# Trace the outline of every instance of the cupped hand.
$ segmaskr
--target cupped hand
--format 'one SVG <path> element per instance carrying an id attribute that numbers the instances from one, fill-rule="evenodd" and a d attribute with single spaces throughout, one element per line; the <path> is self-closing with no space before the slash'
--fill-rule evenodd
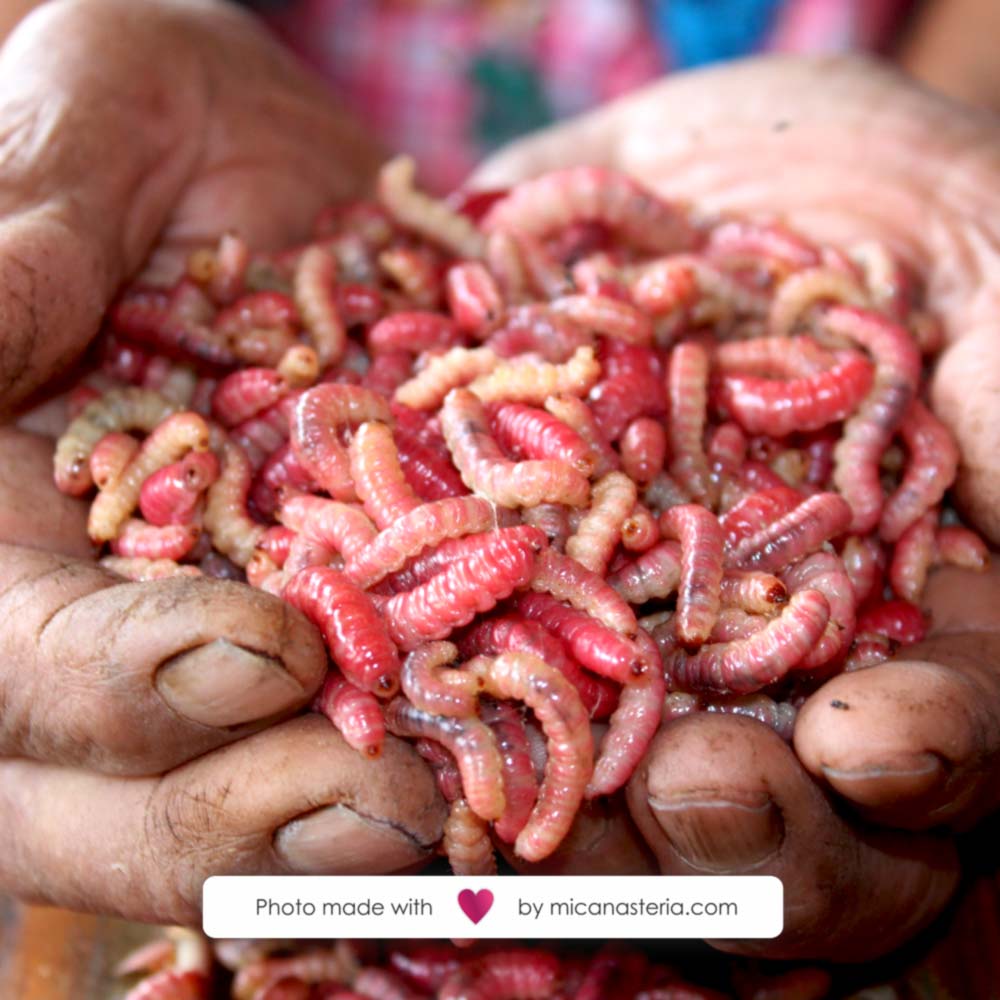
<path id="1" fill-rule="evenodd" d="M 212 873 L 371 873 L 409 868 L 425 861 L 440 838 L 445 811 L 428 770 L 409 746 L 390 737 L 379 761 L 362 760 L 321 717 L 289 718 L 309 704 L 325 674 L 326 656 L 319 634 L 297 611 L 259 591 L 212 579 L 177 579 L 130 585 L 97 567 L 86 539 L 84 504 L 56 493 L 51 481 L 52 440 L 9 427 L 0 431 L 0 887 L 27 898 L 156 921 L 196 921 L 203 878 Z M 301 237 L 322 204 L 357 193 L 370 179 L 378 156 L 323 92 L 253 21 L 228 4 L 182 0 L 53 0 L 21 23 L 0 54 L 0 407 L 8 410 L 81 354 L 116 289 L 146 263 L 161 273 L 178 268 L 187 252 L 235 228 L 254 246 L 281 246 Z"/>
<path id="2" fill-rule="evenodd" d="M 698 715 L 664 726 L 627 791 L 631 816 L 664 873 L 777 874 L 786 886 L 786 930 L 776 941 L 719 943 L 727 949 L 770 955 L 862 959 L 888 951 L 906 940 L 941 911 L 957 883 L 957 860 L 948 831 L 963 828 L 997 807 L 1000 793 L 1000 575 L 941 570 L 931 578 L 924 600 L 933 622 L 930 638 L 885 665 L 832 679 L 801 709 L 795 732 L 795 753 L 763 725 L 731 716 Z M 579 162 L 620 168 L 667 196 L 696 204 L 701 211 L 779 215 L 818 240 L 843 244 L 872 237 L 884 241 L 925 279 L 930 307 L 944 320 L 949 338 L 930 385 L 933 407 L 960 440 L 963 461 L 956 493 L 969 519 L 995 544 L 1000 535 L 1000 121 L 923 91 L 887 67 L 860 60 L 765 59 L 674 77 L 576 121 L 514 145 L 487 163 L 473 181 L 483 187 L 503 186 L 539 172 Z M 601 829 L 606 863 L 636 848 L 627 823 Z"/>

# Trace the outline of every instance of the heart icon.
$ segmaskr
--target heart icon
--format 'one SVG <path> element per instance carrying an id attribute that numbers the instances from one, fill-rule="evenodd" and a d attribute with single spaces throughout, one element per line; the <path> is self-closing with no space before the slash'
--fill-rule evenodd
<path id="1" fill-rule="evenodd" d="M 470 889 L 464 889 L 458 893 L 457 899 L 459 906 L 463 912 L 473 924 L 477 924 L 485 917 L 492 907 L 494 900 L 494 894 L 489 890 L 484 888 L 475 893 Z"/>

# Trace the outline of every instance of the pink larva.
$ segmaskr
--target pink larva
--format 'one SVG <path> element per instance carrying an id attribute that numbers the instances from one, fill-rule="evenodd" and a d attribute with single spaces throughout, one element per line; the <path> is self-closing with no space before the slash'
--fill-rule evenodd
<path id="1" fill-rule="evenodd" d="M 642 500 L 654 514 L 661 514 L 669 507 L 690 502 L 692 498 L 667 472 L 660 472 L 643 492 Z"/>
<path id="2" fill-rule="evenodd" d="M 278 567 L 283 566 L 288 554 L 289 547 L 295 536 L 295 532 L 281 525 L 273 525 L 265 530 L 258 541 L 256 548 L 265 555 Z"/>
<path id="3" fill-rule="evenodd" d="M 288 296 L 272 291 L 260 291 L 243 296 L 216 315 L 213 326 L 217 333 L 222 335 L 227 345 L 239 361 L 245 364 L 272 366 L 277 364 L 284 353 L 297 343 L 293 332 L 300 319 L 293 301 Z"/>
<path id="4" fill-rule="evenodd" d="M 873 367 L 863 355 L 854 351 L 840 351 L 835 366 L 824 372 L 788 381 L 767 379 L 752 375 L 725 375 L 721 377 L 717 398 L 721 404 L 743 428 L 752 433 L 763 433 L 776 437 L 783 437 L 796 431 L 816 430 L 847 417 L 854 412 L 872 387 Z"/>
<path id="5" fill-rule="evenodd" d="M 406 951 L 392 950 L 389 955 L 389 965 L 408 981 L 425 991 L 435 992 L 439 990 L 443 982 L 462 965 L 462 958 L 456 949 L 442 944 L 425 944 L 415 948 L 411 945 Z"/>
<path id="6" fill-rule="evenodd" d="M 904 531 L 894 547 L 888 573 L 889 579 L 895 593 L 906 600 L 915 603 L 920 601 L 928 573 L 934 562 L 936 553 L 935 532 L 937 517 L 937 510 L 930 510 Z"/>
<path id="7" fill-rule="evenodd" d="M 206 451 L 209 446 L 210 432 L 205 420 L 197 414 L 185 412 L 171 415 L 155 428 L 142 444 L 139 450 L 117 478 L 98 494 L 91 506 L 88 521 L 88 533 L 94 541 L 108 541 L 117 535 L 121 527 L 138 504 L 141 488 L 146 479 L 160 469 L 176 461 L 190 451 Z"/>
<path id="8" fill-rule="evenodd" d="M 803 498 L 799 492 L 782 483 L 776 486 L 759 490 L 749 494 L 737 503 L 719 519 L 726 541 L 727 548 L 732 548 L 754 535 L 768 525 L 792 511 L 802 502 Z"/>
<path id="9" fill-rule="evenodd" d="M 396 520 L 420 507 L 422 502 L 408 485 L 401 469 L 392 432 L 384 423 L 368 422 L 360 427 L 353 437 L 349 448 L 350 470 L 356 491 L 368 515 L 380 530 L 388 527 Z"/>
<path id="10" fill-rule="evenodd" d="M 772 698 L 760 693 L 721 699 L 706 699 L 703 710 L 710 713 L 717 713 L 739 715 L 755 719 L 773 730 L 784 740 L 791 741 L 798 710 L 789 702 L 777 702 Z"/>
<path id="11" fill-rule="evenodd" d="M 590 781 L 585 792 L 587 798 L 612 794 L 624 785 L 635 771 L 660 725 L 666 685 L 660 666 L 660 657 L 655 642 L 644 632 L 639 632 L 639 643 L 645 650 L 651 666 L 644 678 L 623 685 L 617 708 L 610 718 L 610 725 L 601 742 Z"/>
<path id="12" fill-rule="evenodd" d="M 566 836 L 579 808 L 592 767 L 593 747 L 588 715 L 573 685 L 556 669 L 534 655 L 522 653 L 505 653 L 493 659 L 482 657 L 469 661 L 463 668 L 484 680 L 485 692 L 497 698 L 522 701 L 532 710 L 546 737 L 547 757 L 544 774 L 535 806 L 527 822 L 515 840 L 515 853 L 529 861 L 539 861 L 550 855 Z"/>
<path id="13" fill-rule="evenodd" d="M 131 435 L 123 432 L 110 432 L 102 437 L 95 445 L 90 455 L 89 466 L 92 479 L 99 489 L 103 489 L 120 476 L 139 450 L 139 441 Z"/>
<path id="14" fill-rule="evenodd" d="M 537 561 L 530 585 L 533 591 L 550 594 L 559 601 L 565 601 L 572 606 L 596 619 L 609 628 L 627 635 L 635 635 L 637 627 L 634 613 L 628 605 L 600 575 L 588 569 L 575 559 L 551 550 L 542 551 Z"/>
<path id="15" fill-rule="evenodd" d="M 662 541 L 641 554 L 608 577 L 608 584 L 630 604 L 641 605 L 652 599 L 668 597 L 676 591 L 681 579 L 681 549 L 675 541 Z"/>
<path id="16" fill-rule="evenodd" d="M 381 754 L 385 736 L 385 725 L 381 706 L 375 697 L 368 691 L 363 690 L 338 674 L 330 672 L 313 704 L 313 708 L 327 717 L 341 734 L 348 745 L 368 757 L 375 758 Z"/>
<path id="17" fill-rule="evenodd" d="M 508 358 L 526 354 L 536 354 L 549 363 L 559 363 L 567 361 L 579 347 L 594 345 L 594 335 L 552 311 L 548 305 L 530 304 L 515 306 L 508 310 L 499 326 L 484 343 L 499 357 Z"/>
<path id="18" fill-rule="evenodd" d="M 837 360 L 835 354 L 815 342 L 812 338 L 800 336 L 789 339 L 776 337 L 762 337 L 745 340 L 728 341 L 717 345 L 712 352 L 711 360 L 713 371 L 720 376 L 746 376 L 767 377 L 794 381 L 823 373 L 833 367 Z"/>
<path id="19" fill-rule="evenodd" d="M 450 751 L 441 744 L 429 739 L 419 739 L 415 744 L 415 748 L 420 756 L 432 769 L 439 792 L 447 802 L 452 803 L 463 796 L 461 774 Z"/>
<path id="20" fill-rule="evenodd" d="M 290 418 L 301 393 L 290 393 L 273 407 L 233 428 L 230 433 L 230 439 L 243 449 L 250 463 L 253 472 L 259 471 L 271 455 L 288 441 Z"/>
<path id="21" fill-rule="evenodd" d="M 138 582 L 143 582 L 168 578 L 178 576 L 199 577 L 203 575 L 197 567 L 189 565 L 182 565 L 171 559 L 150 559 L 135 557 L 106 556 L 99 561 L 99 565 L 123 578 Z"/>
<path id="22" fill-rule="evenodd" d="M 551 953 L 522 949 L 518 950 L 496 951 L 467 962 L 449 976 L 440 987 L 439 1000 L 541 1000 L 553 996 L 559 980 L 560 966 L 558 958 Z"/>
<path id="23" fill-rule="evenodd" d="M 648 252 L 667 253 L 686 248 L 693 243 L 694 233 L 684 213 L 625 176 L 599 167 L 573 167 L 548 173 L 541 177 L 518 184 L 507 197 L 496 203 L 482 220 L 482 227 L 488 233 L 498 230 L 521 231 L 540 237 L 578 222 L 598 222 L 612 230 L 625 242 Z"/>
<path id="24" fill-rule="evenodd" d="M 412 372 L 412 357 L 407 351 L 384 351 L 374 355 L 368 368 L 361 378 L 360 384 L 367 388 L 384 396 L 391 398 L 399 387 L 406 382 Z"/>
<path id="25" fill-rule="evenodd" d="M 498 356 L 488 347 L 467 348 L 459 346 L 429 357 L 421 369 L 395 390 L 394 402 L 419 410 L 432 410 L 437 408 L 452 389 L 463 386 L 492 371 L 499 362 Z"/>
<path id="26" fill-rule="evenodd" d="M 413 739 L 429 739 L 440 743 L 450 751 L 461 773 L 464 795 L 474 813 L 486 821 L 498 820 L 504 812 L 505 802 L 503 790 L 501 757 L 491 730 L 476 717 L 457 718 L 438 716 L 420 710 L 403 697 L 396 697 L 385 707 L 385 720 L 388 731 L 398 736 Z"/>
<path id="27" fill-rule="evenodd" d="M 474 262 L 451 265 L 445 277 L 446 296 L 450 311 L 460 330 L 472 333 L 482 332 L 501 316 L 504 306 L 503 298 L 497 283 L 490 273 L 482 264 Z"/>
<path id="28" fill-rule="evenodd" d="M 282 504 L 279 514 L 280 521 L 287 527 L 321 544 L 343 556 L 348 561 L 367 548 L 376 537 L 376 529 L 366 515 L 355 506 L 314 496 L 301 495 L 291 497 Z"/>
<path id="29" fill-rule="evenodd" d="M 823 314 L 823 329 L 829 333 L 846 337 L 867 350 L 875 360 L 874 386 L 857 411 L 844 426 L 843 435 L 835 449 L 834 482 L 854 512 L 850 527 L 853 533 L 864 534 L 876 527 L 882 512 L 883 498 L 879 476 L 879 460 L 904 418 L 917 391 L 921 372 L 921 356 L 909 332 L 877 314 L 848 307 L 836 306 Z"/>
<path id="30" fill-rule="evenodd" d="M 566 541 L 572 531 L 569 514 L 569 509 L 565 505 L 544 503 L 521 510 L 521 518 L 523 523 L 536 527 L 543 532 L 548 539 L 550 547 L 560 552 L 564 550 Z"/>
<path id="31" fill-rule="evenodd" d="M 867 306 L 867 298 L 854 274 L 829 267 L 817 267 L 798 271 L 787 276 L 776 286 L 768 317 L 768 330 L 773 337 L 787 337 L 802 317 L 814 306 L 822 302 L 835 302 L 846 305 Z"/>
<path id="32" fill-rule="evenodd" d="M 230 428 L 249 419 L 278 402 L 288 392 L 289 386 L 287 380 L 273 368 L 244 368 L 226 376 L 218 385 L 213 396 L 212 407 L 214 417 L 226 427 Z"/>
<path id="33" fill-rule="evenodd" d="M 630 289 L 631 297 L 636 304 L 652 316 L 662 316 L 682 310 L 694 302 L 699 294 L 698 284 L 689 262 L 685 257 L 667 257 L 642 267 L 640 274 L 633 280 Z"/>
<path id="34" fill-rule="evenodd" d="M 346 678 L 364 690 L 386 699 L 398 690 L 401 667 L 395 647 L 387 634 L 385 625 L 368 596 L 339 571 L 321 567 L 313 567 L 303 571 L 293 578 L 285 589 L 284 598 L 318 626 L 325 637 L 330 656 Z"/>
<path id="35" fill-rule="evenodd" d="M 464 339 L 454 320 L 435 312 L 417 311 L 403 311 L 387 316 L 380 320 L 366 333 L 365 340 L 368 349 L 373 355 L 393 351 L 404 351 L 414 355 L 430 350 L 446 349 L 460 345 Z"/>
<path id="36" fill-rule="evenodd" d="M 214 365 L 231 366 L 238 360 L 227 344 L 227 339 L 209 325 L 209 316 L 203 320 L 182 315 L 184 300 L 192 294 L 200 296 L 210 311 L 211 304 L 193 283 L 183 280 L 170 291 L 135 288 L 129 290 L 108 310 L 111 328 L 128 339 L 154 348 L 158 351 L 174 356 L 179 355 Z"/>
<path id="37" fill-rule="evenodd" d="M 347 948 L 339 946 L 322 947 L 285 957 L 267 956 L 244 965 L 238 970 L 232 985 L 232 996 L 238 1000 L 255 1000 L 263 990 L 285 979 L 298 979 L 305 983 L 346 982 L 355 972 L 356 960 Z"/>
<path id="38" fill-rule="evenodd" d="M 632 512 L 638 497 L 636 484 L 622 472 L 610 472 L 594 484 L 591 496 L 591 506 L 582 519 L 576 532 L 566 541 L 566 554 L 594 573 L 604 573 L 613 550 L 621 538 L 622 525 Z"/>
<path id="39" fill-rule="evenodd" d="M 334 286 L 337 278 L 337 261 L 333 254 L 323 246 L 315 245 L 305 250 L 299 259 L 294 276 L 295 302 L 317 354 L 321 367 L 326 368 L 336 363 L 344 353 L 347 339 L 345 326 L 339 314 Z"/>
<path id="40" fill-rule="evenodd" d="M 545 502 L 583 506 L 589 495 L 589 483 L 585 477 L 562 462 L 549 460 L 531 460 L 515 463 L 506 458 L 489 430 L 484 405 L 471 391 L 457 388 L 448 394 L 441 413 L 442 430 L 453 460 L 467 486 L 501 506 L 510 507 L 533 506 Z"/>
<path id="41" fill-rule="evenodd" d="M 507 843 L 513 843 L 526 824 L 537 800 L 539 787 L 531 754 L 531 749 L 521 713 L 508 702 L 485 701 L 480 708 L 481 718 L 493 731 L 503 764 L 503 783 L 506 805 L 503 815 L 494 823 L 494 831 L 500 839 Z"/>
<path id="42" fill-rule="evenodd" d="M 322 384 L 304 392 L 295 405 L 291 429 L 291 443 L 299 461 L 319 485 L 335 499 L 346 501 L 356 499 L 347 454 L 338 437 L 338 432 L 344 427 L 356 427 L 367 421 L 392 422 L 387 400 L 370 390 L 346 384 Z"/>
<path id="43" fill-rule="evenodd" d="M 218 459 L 212 451 L 190 453 L 178 462 L 168 465 L 154 473 L 143 483 L 139 497 L 139 508 L 144 518 L 152 525 L 185 524 L 192 522 L 203 494 L 218 478 L 220 471 Z"/>
<path id="44" fill-rule="evenodd" d="M 347 574 L 364 589 L 376 584 L 387 575 L 403 567 L 407 560 L 447 539 L 483 532 L 497 525 L 496 511 L 492 504 L 480 497 L 464 496 L 421 504 L 400 517 L 376 535 L 372 534 L 365 543 L 348 551 L 341 549 L 347 560 Z"/>
<path id="45" fill-rule="evenodd" d="M 528 295 L 528 278 L 519 243 L 509 233 L 498 231 L 487 235 L 485 246 L 485 260 L 499 287 L 506 301 L 519 301 Z"/>
<path id="46" fill-rule="evenodd" d="M 764 628 L 745 639 L 726 643 L 705 645 L 695 653 L 689 655 L 679 648 L 667 656 L 664 664 L 668 675 L 678 687 L 718 691 L 724 693 L 752 693 L 783 677 L 796 666 L 820 639 L 829 619 L 829 604 L 819 591 L 803 590 L 793 595 L 784 610 Z"/>
<path id="47" fill-rule="evenodd" d="M 648 485 L 663 468 L 667 452 L 667 433 L 661 421 L 648 417 L 638 417 L 627 426 L 619 443 L 623 468 L 627 475 L 641 486 Z"/>
<path id="48" fill-rule="evenodd" d="M 469 384 L 469 388 L 484 402 L 517 402 L 542 405 L 548 397 L 563 394 L 583 397 L 597 381 L 601 370 L 591 346 L 581 346 L 567 361 L 557 364 L 536 361 L 529 359 L 501 360 L 491 371 L 476 378 Z"/>
<path id="49" fill-rule="evenodd" d="M 545 400 L 545 409 L 554 416 L 576 431 L 589 447 L 593 464 L 593 475 L 600 477 L 621 467 L 619 457 L 598 425 L 587 403 L 573 396 L 552 396 Z"/>
<path id="50" fill-rule="evenodd" d="M 458 641 L 463 656 L 485 655 L 493 656 L 505 651 L 524 652 L 537 656 L 562 673 L 576 689 L 591 718 L 597 720 L 608 718 L 617 703 L 618 690 L 611 682 L 604 678 L 582 670 L 578 662 L 569 655 L 563 641 L 538 622 L 528 620 L 516 615 L 508 614 L 502 617 L 479 622 Z"/>
<path id="51" fill-rule="evenodd" d="M 458 657 L 458 650 L 453 644 L 446 642 L 429 642 L 412 651 L 404 660 L 401 678 L 402 691 L 417 709 L 441 716 L 458 717 L 469 717 L 476 714 L 478 698 L 483 686 L 480 679 L 464 671 L 452 668 Z"/>
<path id="52" fill-rule="evenodd" d="M 856 626 L 856 606 L 853 586 L 839 557 L 830 552 L 817 552 L 784 572 L 782 577 L 792 593 L 806 588 L 816 590 L 823 594 L 830 608 L 830 617 L 823 635 L 812 650 L 797 665 L 796 670 L 808 671 L 823 667 L 836 666 L 837 659 L 848 650 L 853 640 Z"/>
<path id="53" fill-rule="evenodd" d="M 432 501 L 465 495 L 468 491 L 455 467 L 452 463 L 443 439 L 437 438 L 426 439 L 404 429 L 397 429 L 395 436 L 400 464 L 407 482 L 420 497 L 427 501 Z"/>
<path id="54" fill-rule="evenodd" d="M 845 532 L 851 522 L 851 510 L 843 497 L 833 493 L 819 493 L 805 500 L 797 507 L 774 522 L 736 544 L 726 555 L 726 565 L 733 568 L 754 569 L 770 572 L 778 570 L 815 551 L 825 542 Z"/>
<path id="55" fill-rule="evenodd" d="M 914 604 L 905 600 L 893 600 L 879 603 L 867 609 L 860 615 L 857 623 L 859 634 L 875 633 L 886 636 L 890 639 L 905 645 L 910 645 L 919 642 L 926 636 L 927 623 L 920 609 Z"/>
<path id="56" fill-rule="evenodd" d="M 251 482 L 250 464 L 243 449 L 230 440 L 221 445 L 219 476 L 207 491 L 203 522 L 205 530 L 211 536 L 214 547 L 237 565 L 245 567 L 253 555 L 255 547 L 266 528 L 253 520 L 247 509 L 247 498 Z"/>
<path id="57" fill-rule="evenodd" d="M 980 572 L 987 570 L 990 560 L 989 549 L 980 537 L 974 532 L 960 525 L 938 527 L 935 537 L 938 564 L 952 565 Z"/>
<path id="58" fill-rule="evenodd" d="M 843 672 L 846 673 L 869 668 L 888 661 L 893 657 L 896 644 L 886 635 L 879 633 L 863 633 L 859 632 L 856 636 L 854 642 L 844 663 Z"/>
<path id="59" fill-rule="evenodd" d="M 667 381 L 670 404 L 670 419 L 669 428 L 672 459 L 670 472 L 693 498 L 710 506 L 714 500 L 715 488 L 702 442 L 706 417 L 709 356 L 704 347 L 694 342 L 685 342 L 676 346 L 671 353 Z"/>
<path id="60" fill-rule="evenodd" d="M 200 529 L 197 525 L 185 524 L 175 524 L 163 526 L 156 526 L 137 519 L 129 519 L 122 527 L 119 534 L 111 543 L 112 552 L 117 556 L 157 560 L 164 559 L 178 561 L 190 553 L 200 534 Z"/>
<path id="61" fill-rule="evenodd" d="M 571 267 L 572 283 L 584 297 L 590 296 L 607 298 L 623 302 L 631 302 L 630 294 L 621 270 L 607 252 L 599 251 L 575 261 Z"/>
<path id="62" fill-rule="evenodd" d="M 403 227 L 444 248 L 459 257 L 475 259 L 483 256 L 484 238 L 476 226 L 462 215 L 454 211 L 443 201 L 429 197 L 415 188 L 416 164 L 411 158 L 400 155 L 382 167 L 377 178 L 377 190 L 379 201 L 395 221 Z"/>
<path id="63" fill-rule="evenodd" d="M 384 311 L 385 307 L 382 294 L 378 289 L 360 283 L 343 283 L 337 287 L 337 309 L 345 326 L 349 328 L 374 324 L 378 322 Z"/>
<path id="64" fill-rule="evenodd" d="M 285 575 L 289 579 L 304 569 L 316 566 L 333 566 L 340 569 L 340 564 L 335 551 L 314 539 L 298 534 L 290 544 L 286 561 L 283 567 Z"/>
<path id="65" fill-rule="evenodd" d="M 668 408 L 667 390 L 663 375 L 663 366 L 656 352 L 649 348 L 613 340 L 604 340 L 601 344 L 599 356 L 601 378 L 589 393 L 588 400 L 594 421 L 605 438 L 610 441 L 618 439 L 631 420 L 642 415 L 660 415 L 666 413 Z"/>
<path id="66" fill-rule="evenodd" d="M 83 495 L 92 484 L 89 461 L 93 449 L 106 434 L 113 432 L 140 431 L 150 433 L 180 407 L 151 390 L 130 387 L 124 389 L 112 390 L 87 405 L 79 417 L 73 420 L 57 442 L 54 459 L 54 477 L 57 488 L 62 492 L 75 496 Z"/>
<path id="67" fill-rule="evenodd" d="M 487 822 L 475 814 L 464 798 L 457 798 L 451 805 L 448 817 L 445 822 L 441 847 L 447 858 L 454 875 L 493 875 L 497 873 L 496 860 Z"/>
<path id="68" fill-rule="evenodd" d="M 594 467 L 594 460 L 589 446 L 575 430 L 548 412 L 535 407 L 514 403 L 499 405 L 491 414 L 491 425 L 497 440 L 501 447 L 515 458 L 563 460 L 583 475 L 589 477 Z"/>
<path id="69" fill-rule="evenodd" d="M 768 614 L 776 612 L 788 599 L 788 591 L 783 582 L 772 574 L 753 571 L 739 571 L 729 570 L 723 577 L 720 590 L 721 606 L 759 614 Z"/>
<path id="70" fill-rule="evenodd" d="M 545 544 L 544 536 L 536 529 L 523 525 L 465 539 L 464 553 L 456 556 L 442 571 L 411 591 L 388 598 L 383 607 L 386 624 L 393 639 L 402 649 L 409 650 L 428 640 L 444 638 L 455 628 L 468 623 L 475 615 L 489 610 L 519 587 L 527 583 L 533 573 L 536 554 Z"/>
<path id="71" fill-rule="evenodd" d="M 641 346 L 648 346 L 652 340 L 653 328 L 648 316 L 630 303 L 599 295 L 571 295 L 555 299 L 549 304 L 554 313 L 564 315 L 578 324 L 599 334 Z"/>
<path id="72" fill-rule="evenodd" d="M 621 544 L 625 550 L 636 552 L 645 552 L 652 548 L 660 539 L 660 533 L 658 520 L 644 504 L 637 502 L 628 518 L 622 523 Z"/>
<path id="73" fill-rule="evenodd" d="M 938 504 L 955 479 L 959 460 L 958 448 L 949 431 L 918 399 L 914 399 L 899 429 L 909 455 L 905 473 L 899 486 L 886 502 L 880 522 L 880 535 L 884 541 L 895 542 L 907 528 L 928 510 Z"/>
<path id="74" fill-rule="evenodd" d="M 361 996 L 370 1000 L 422 1000 L 422 994 L 414 992 L 397 974 L 390 971 L 372 967 L 365 967 L 360 970 L 355 977 L 353 983 L 354 990 Z M 316 998 L 316 1000 L 324 1000 L 324 998 Z"/>
<path id="75" fill-rule="evenodd" d="M 642 652 L 634 642 L 619 633 L 612 631 L 589 615 L 562 604 L 548 594 L 528 593 L 518 599 L 517 608 L 525 617 L 537 621 L 564 641 L 574 657 L 581 665 L 604 677 L 623 683 L 639 678 L 648 668 Z"/>
<path id="76" fill-rule="evenodd" d="M 762 223 L 740 220 L 723 223 L 712 229 L 706 251 L 709 257 L 733 262 L 751 261 L 755 264 L 764 263 L 781 271 L 794 271 L 817 266 L 820 262 L 818 249 L 797 234 L 777 223 Z"/>
<path id="77" fill-rule="evenodd" d="M 840 554 L 845 570 L 851 582 L 857 607 L 862 605 L 881 585 L 886 563 L 886 553 L 877 537 L 871 535 L 862 537 L 852 535 L 847 538 Z"/>
<path id="78" fill-rule="evenodd" d="M 272 518 L 283 497 L 293 491 L 310 491 L 318 488 L 307 471 L 300 463 L 290 443 L 285 443 L 272 453 L 264 463 L 255 477 L 251 490 L 250 499 L 255 511 L 268 518 Z"/>
<path id="79" fill-rule="evenodd" d="M 677 539 L 681 544 L 681 574 L 678 592 L 676 625 L 678 640 L 686 647 L 698 646 L 707 640 L 720 608 L 723 571 L 723 531 L 717 518 L 706 509 L 693 503 L 670 508 L 661 517 L 660 527 L 665 537 Z"/>
<path id="80" fill-rule="evenodd" d="M 124 1000 L 207 1000 L 209 993 L 209 985 L 207 977 L 199 972 L 168 969 L 156 973 L 140 982 L 127 993 Z"/>

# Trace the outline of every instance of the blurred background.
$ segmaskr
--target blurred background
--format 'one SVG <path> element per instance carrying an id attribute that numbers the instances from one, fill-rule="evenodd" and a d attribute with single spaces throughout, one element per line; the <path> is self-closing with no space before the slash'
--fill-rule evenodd
<path id="1" fill-rule="evenodd" d="M 758 52 L 832 53 L 863 50 L 897 61 L 926 82 L 972 104 L 1000 107 L 1000 2 L 994 0 L 468 0 L 242 0 L 266 19 L 276 33 L 327 81 L 332 91 L 359 115 L 388 149 L 410 151 L 420 162 L 424 183 L 441 192 L 455 187 L 486 153 L 525 133 L 596 106 L 676 70 L 697 67 Z"/>

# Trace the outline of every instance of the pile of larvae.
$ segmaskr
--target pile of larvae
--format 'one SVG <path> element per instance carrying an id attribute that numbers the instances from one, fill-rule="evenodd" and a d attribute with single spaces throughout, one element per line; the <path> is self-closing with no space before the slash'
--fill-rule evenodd
<path id="1" fill-rule="evenodd" d="M 523 1000 L 724 1000 L 725 995 L 743 1000 L 821 1000 L 830 994 L 831 974 L 818 967 L 790 967 L 767 973 L 753 963 L 733 959 L 729 962 L 726 993 L 690 983 L 678 970 L 649 958 L 639 950 L 612 944 L 575 954 L 562 947 L 523 947 L 495 941 L 464 949 L 441 943 L 414 942 L 384 945 L 366 941 L 319 942 L 222 940 L 211 943 L 193 931 L 170 927 L 165 935 L 139 948 L 120 963 L 116 971 L 121 976 L 143 975 L 124 1000 L 206 1000 L 228 973 L 233 977 L 227 994 L 235 1000 Z"/>
<path id="2" fill-rule="evenodd" d="M 789 739 L 798 705 L 831 674 L 873 666 L 924 635 L 926 622 L 918 606 L 927 571 L 938 562 L 983 569 L 988 549 L 941 504 L 960 460 L 954 439 L 922 401 L 923 359 L 940 347 L 941 327 L 920 308 L 916 283 L 883 247 L 821 248 L 774 221 L 723 219 L 707 224 L 617 172 L 587 167 L 562 170 L 500 190 L 436 201 L 415 187 L 413 161 L 401 157 L 381 169 L 376 198 L 323 211 L 310 243 L 272 253 L 253 252 L 236 234 L 191 257 L 185 274 L 172 288 L 129 287 L 108 312 L 100 379 L 82 383 L 71 396 L 74 417 L 55 453 L 55 483 L 72 496 L 97 488 L 89 514 L 89 536 L 110 551 L 101 564 L 130 580 L 201 574 L 245 580 L 297 607 L 325 636 L 331 669 L 315 705 L 359 753 L 377 756 L 387 733 L 413 741 L 451 805 L 442 847 L 458 874 L 494 871 L 493 834 L 530 863 L 547 858 L 567 835 L 582 802 L 623 788 L 664 719 L 702 710 L 749 714 Z"/>

